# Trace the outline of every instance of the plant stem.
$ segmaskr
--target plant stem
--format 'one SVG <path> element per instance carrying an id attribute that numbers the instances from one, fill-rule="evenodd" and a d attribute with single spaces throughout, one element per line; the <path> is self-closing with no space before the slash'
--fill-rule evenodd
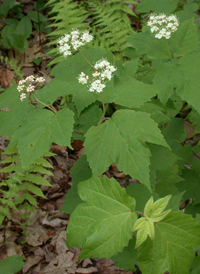
<path id="1" fill-rule="evenodd" d="M 39 43 L 41 47 L 41 32 L 40 27 L 39 14 L 38 4 L 38 0 L 37 1 L 37 6 L 36 4 L 37 8 L 37 11 L 38 21 L 39 35 Z"/>
<path id="2" fill-rule="evenodd" d="M 142 216 L 144 214 L 142 212 L 136 211 L 135 210 L 136 213 Z"/>
<path id="3" fill-rule="evenodd" d="M 172 64 L 172 59 L 173 59 L 169 46 L 166 40 L 165 38 L 165 40 L 169 54 L 170 56 L 171 62 Z"/>
<path id="4" fill-rule="evenodd" d="M 57 111 L 53 106 L 49 106 L 42 102 L 37 98 L 35 97 L 37 96 L 33 95 L 36 101 L 40 103 L 55 113 L 57 113 Z"/>

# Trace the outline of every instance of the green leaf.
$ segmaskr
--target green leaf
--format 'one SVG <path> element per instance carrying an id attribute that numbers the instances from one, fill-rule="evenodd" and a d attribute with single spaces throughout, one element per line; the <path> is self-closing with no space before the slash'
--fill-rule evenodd
<path id="1" fill-rule="evenodd" d="M 196 256 L 193 262 L 191 270 L 192 270 L 191 274 L 199 274 L 200 272 L 200 256 L 198 256 L 200 255 Z"/>
<path id="2" fill-rule="evenodd" d="M 108 101 L 108 102 L 113 103 L 113 102 L 120 105 L 127 107 L 134 108 L 139 108 L 143 103 L 148 101 L 157 94 L 158 91 L 156 87 L 151 85 L 140 82 L 133 78 L 133 76 L 126 75 L 124 76 L 118 77 L 117 82 L 118 83 L 114 83 L 112 90 L 112 94 Z M 105 94 L 106 92 L 106 87 L 105 89 Z"/>
<path id="3" fill-rule="evenodd" d="M 173 12 L 176 8 L 179 1 L 177 0 L 144 0 L 140 2 L 137 7 L 137 11 L 141 13 L 144 13 L 152 11 L 156 13 L 169 13 Z"/>
<path id="4" fill-rule="evenodd" d="M 96 94 L 88 91 L 88 85 L 83 85 L 79 83 L 77 78 L 82 71 L 87 75 L 91 76 L 94 71 L 93 66 L 95 62 L 103 58 L 109 59 L 107 60 L 112 63 L 114 57 L 109 53 L 105 53 L 104 51 L 96 49 L 85 50 L 80 52 L 73 56 L 69 57 L 64 61 L 60 63 L 52 69 L 51 73 L 56 76 L 56 80 L 66 83 L 63 86 L 68 94 L 73 94 L 73 101 L 75 104 L 79 115 L 82 110 L 92 103 L 96 101 Z M 56 86 L 54 86 L 54 93 L 58 95 Z M 47 86 L 48 90 L 48 84 Z"/>
<path id="5" fill-rule="evenodd" d="M 7 258 L 0 262 L 0 271 L 1 273 L 10 274 L 15 274 L 19 272 L 22 268 L 24 264 L 23 260 L 25 260 L 26 259 L 18 255 L 14 255 Z"/>
<path id="6" fill-rule="evenodd" d="M 182 175 L 181 175 L 185 181 L 183 182 L 177 183 L 176 185 L 180 192 L 185 191 L 183 197 L 185 200 L 190 199 L 195 197 L 194 205 L 200 203 L 200 179 L 198 175 L 193 170 L 189 169 L 184 169 Z"/>
<path id="7" fill-rule="evenodd" d="M 21 185 L 17 188 L 20 190 L 24 190 L 29 191 L 38 196 L 44 198 L 46 198 L 40 188 L 32 184 L 28 183 L 23 183 L 23 185 Z"/>
<path id="8" fill-rule="evenodd" d="M 149 114 L 140 112 L 136 112 L 129 110 L 118 110 L 109 120 L 97 127 L 91 127 L 86 134 L 85 151 L 93 174 L 97 176 L 103 173 L 111 164 L 115 162 L 118 168 L 131 176 L 131 177 L 136 178 L 150 189 L 149 177 L 150 151 L 145 143 L 148 142 L 162 145 L 168 147 L 161 134 L 155 122 L 151 119 Z"/>
<path id="9" fill-rule="evenodd" d="M 1 10 L 0 10 L 2 15 L 4 16 L 2 17 L 7 17 L 7 15 L 10 9 L 15 5 L 15 1 L 13 0 L 5 0 L 7 1 L 3 1 L 3 3 L 1 5 Z"/>
<path id="10" fill-rule="evenodd" d="M 168 216 L 160 222 L 155 225 L 155 237 L 153 242 L 149 239 L 145 242 L 139 250 L 139 256 L 138 258 L 140 269 L 142 273 L 149 274 L 159 274 L 167 272 L 171 274 L 188 274 L 191 265 L 195 255 L 194 248 L 200 244 L 200 225 L 192 217 L 181 212 L 175 212 L 168 214 Z"/>
<path id="11" fill-rule="evenodd" d="M 136 202 L 136 211 L 143 212 L 145 206 L 147 202 L 150 198 L 153 194 L 153 196 L 155 200 L 159 199 L 159 195 L 155 192 L 151 193 L 150 190 L 143 185 L 141 184 L 136 184 L 129 185 L 126 189 L 128 195 L 135 198 Z"/>
<path id="12" fill-rule="evenodd" d="M 78 205 L 79 204 L 81 203 L 81 200 L 78 194 L 78 183 L 89 179 L 92 177 L 92 173 L 90 169 L 89 168 L 89 164 L 87 161 L 86 155 L 83 155 L 82 157 L 78 159 L 74 166 L 70 169 L 70 171 L 72 174 L 72 185 L 71 189 L 67 192 L 66 197 L 63 203 L 61 210 L 66 213 L 68 214 L 72 214 L 72 213 Z"/>
<path id="13" fill-rule="evenodd" d="M 50 111 L 37 109 L 37 110 L 32 112 L 32 116 L 27 118 L 27 119 L 19 129 L 15 133 L 11 141 L 11 146 L 17 143 L 19 153 L 21 157 L 22 165 L 26 168 L 38 158 L 42 156 L 44 152 L 48 151 L 52 142 L 55 142 L 59 145 L 65 145 L 71 147 L 70 142 L 73 126 L 74 121 L 73 118 L 73 114 L 70 110 L 66 109 L 61 110 L 55 114 Z"/>
<path id="14" fill-rule="evenodd" d="M 135 266 L 137 263 L 137 250 L 134 248 L 136 240 L 134 236 L 133 239 L 130 240 L 128 246 L 124 248 L 122 252 L 117 254 L 117 255 L 112 256 L 111 258 L 115 263 L 116 266 L 121 269 L 134 271 L 136 270 Z"/>
<path id="15" fill-rule="evenodd" d="M 160 91 L 158 95 L 162 102 L 166 102 L 171 95 L 174 88 L 176 87 L 176 93 L 180 96 L 182 100 L 184 100 L 191 105 L 200 113 L 200 107 L 198 103 L 200 99 L 200 95 L 199 91 L 200 87 L 200 80 L 198 76 L 200 68 L 200 65 L 198 61 L 200 57 L 200 52 L 197 52 L 184 56 L 178 60 L 178 64 L 174 65 L 169 63 L 162 65 L 162 68 L 157 71 L 153 81 L 155 85 L 160 87 Z M 190 67 L 190 70 L 187 68 Z"/>
<path id="16" fill-rule="evenodd" d="M 32 31 L 32 26 L 31 21 L 28 16 L 24 16 L 20 21 L 18 25 L 16 31 L 17 29 L 17 33 L 22 35 L 23 37 L 28 38 L 30 35 Z"/>
<path id="17" fill-rule="evenodd" d="M 94 126 L 99 122 L 102 115 L 102 110 L 97 105 L 93 104 L 83 110 L 80 115 L 75 127 L 73 128 L 76 130 L 83 133 L 86 133 L 88 129 L 92 126 Z M 73 138 L 79 140 L 84 140 L 84 138 L 82 135 L 75 133 L 73 133 Z"/>
<path id="18" fill-rule="evenodd" d="M 159 40 L 159 39 L 154 38 L 154 36 L 148 32 L 142 32 L 140 33 L 135 33 L 132 35 L 127 39 L 130 44 L 135 48 L 138 54 L 139 55 L 143 54 L 147 54 L 148 57 L 154 59 L 169 59 L 170 57 L 169 50 L 167 46 L 166 41 L 163 39 Z"/>
<path id="19" fill-rule="evenodd" d="M 119 184 L 113 178 L 109 179 L 105 176 L 102 178 L 92 177 L 92 178 L 84 182 L 79 183 L 78 189 L 80 198 L 84 201 L 75 209 L 70 218 L 70 221 L 67 230 L 67 245 L 69 248 L 74 246 L 78 247 L 82 247 L 80 258 L 92 258 L 97 257 L 101 258 L 104 257 L 108 258 L 123 250 L 124 246 L 127 246 L 132 236 L 131 230 L 136 219 L 136 213 L 133 212 L 135 208 L 135 200 L 126 194 L 125 189 L 121 188 Z"/>
<path id="20" fill-rule="evenodd" d="M 41 176 L 34 174 L 29 173 L 29 174 L 25 176 L 24 180 L 26 180 L 34 183 L 35 184 L 42 186 L 41 185 L 47 186 L 51 186 L 51 184 Z"/>
<path id="21" fill-rule="evenodd" d="M 193 18 L 182 23 L 178 29 L 171 37 L 169 40 L 169 47 L 172 54 L 172 56 L 177 57 L 182 56 L 194 51 L 198 48 L 199 42 L 198 31 Z"/>
<path id="22" fill-rule="evenodd" d="M 19 94 L 17 90 L 17 85 L 14 85 L 5 90 L 0 96 L 0 107 L 1 109 L 5 108 L 9 108 L 11 110 L 7 111 L 1 111 L 0 114 L 0 135 L 3 136 L 7 136 L 11 137 L 14 133 L 19 127 L 22 123 L 22 122 L 28 115 L 32 116 L 33 108 L 29 103 L 28 105 L 28 98 L 21 102 L 19 98 Z"/>

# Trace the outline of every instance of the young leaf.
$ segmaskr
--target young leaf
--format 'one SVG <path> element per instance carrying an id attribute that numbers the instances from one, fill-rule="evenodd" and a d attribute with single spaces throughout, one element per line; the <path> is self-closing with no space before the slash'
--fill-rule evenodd
<path id="1" fill-rule="evenodd" d="M 171 274 L 188 274 L 191 265 L 195 255 L 194 248 L 200 244 L 200 225 L 190 216 L 183 213 L 179 211 L 171 213 L 160 222 L 155 225 L 155 234 L 154 241 L 147 239 L 139 250 L 139 258 L 138 258 L 140 270 L 146 274 L 159 274 L 167 272 Z"/>
<path id="2" fill-rule="evenodd" d="M 60 145 L 65 145 L 70 147 L 71 136 L 74 122 L 73 118 L 73 114 L 70 110 L 66 109 L 61 110 L 55 114 L 50 111 L 37 109 L 39 110 L 33 112 L 31 117 L 27 117 L 27 119 L 14 135 L 11 141 L 11 146 L 18 143 L 19 154 L 20 154 L 23 167 L 28 167 L 32 163 L 38 158 L 42 156 L 44 152 L 48 151 L 52 142 L 55 142 Z"/>
<path id="3" fill-rule="evenodd" d="M 142 183 L 146 185 L 150 190 L 149 175 L 149 162 L 150 152 L 148 148 L 144 143 L 147 142 L 158 144 L 168 147 L 154 121 L 151 119 L 149 114 L 142 112 L 135 112 L 131 110 L 118 110 L 109 120 L 97 127 L 91 127 L 86 134 L 85 148 L 86 148 L 85 152 L 87 156 L 90 166 L 94 175 L 99 175 L 106 171 L 107 168 L 114 162 L 115 162 L 118 168 L 133 177 L 138 179 Z"/>
<path id="4" fill-rule="evenodd" d="M 79 183 L 78 189 L 80 198 L 84 201 L 74 211 L 71 216 L 67 231 L 67 246 L 70 247 L 76 246 L 77 247 L 82 247 L 80 258 L 109 257 L 123 250 L 124 246 L 127 246 L 132 234 L 131 230 L 136 219 L 136 213 L 134 212 L 135 206 L 135 200 L 126 194 L 125 189 L 121 188 L 118 183 L 113 178 L 109 179 L 105 176 L 102 178 L 92 177 L 92 178 L 84 182 Z"/>

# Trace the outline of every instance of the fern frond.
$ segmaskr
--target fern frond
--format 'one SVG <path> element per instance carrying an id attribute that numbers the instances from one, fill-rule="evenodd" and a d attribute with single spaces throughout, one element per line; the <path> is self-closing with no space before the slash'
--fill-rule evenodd
<path id="1" fill-rule="evenodd" d="M 53 20 L 52 24 L 49 26 L 56 29 L 53 32 L 48 35 L 49 39 L 53 39 L 53 41 L 49 42 L 49 45 L 56 45 L 57 43 L 58 38 L 64 35 L 65 33 L 77 28 L 81 30 L 84 30 L 89 28 L 89 23 L 85 21 L 89 16 L 88 12 L 84 9 L 84 7 L 79 4 L 78 1 L 66 0 L 60 0 L 56 2 L 52 0 L 48 2 L 48 6 L 51 7 L 51 11 L 49 12 L 50 20 Z M 52 65 L 57 63 L 61 61 L 60 55 L 57 54 L 58 50 L 54 48 L 49 51 L 49 54 L 55 57 L 55 59 L 48 65 Z"/>
<path id="2" fill-rule="evenodd" d="M 49 182 L 43 178 L 40 174 L 45 174 L 52 175 L 52 172 L 45 168 L 53 168 L 51 164 L 47 160 L 42 157 L 38 159 L 31 165 L 27 169 L 22 168 L 20 161 L 20 155 L 17 154 L 17 147 L 11 148 L 8 147 L 5 152 L 9 152 L 13 155 L 7 157 L 2 163 L 10 164 L 10 165 L 1 169 L 0 172 L 9 172 L 10 176 L 7 180 L 2 181 L 0 184 L 0 192 L 2 197 L 0 197 L 0 225 L 1 225 L 5 217 L 11 218 L 10 209 L 18 210 L 25 209 L 25 213 L 21 217 L 26 219 L 23 223 L 23 226 L 27 225 L 27 220 L 30 216 L 30 212 L 33 212 L 33 207 L 37 207 L 37 199 L 34 197 L 35 195 L 43 198 L 46 198 L 43 193 L 39 187 L 43 185 L 47 186 L 51 186 Z M 54 153 L 48 152 L 43 155 L 49 157 L 55 155 Z M 26 234 L 26 228 L 23 233 Z"/>

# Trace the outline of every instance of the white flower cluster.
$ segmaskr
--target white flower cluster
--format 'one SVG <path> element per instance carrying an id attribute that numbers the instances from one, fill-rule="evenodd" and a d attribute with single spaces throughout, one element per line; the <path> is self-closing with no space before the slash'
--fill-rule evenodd
<path id="1" fill-rule="evenodd" d="M 79 83 L 83 84 L 87 84 L 89 82 L 91 83 L 89 89 L 90 92 L 95 92 L 95 91 L 99 93 L 102 92 L 106 85 L 104 83 L 106 79 L 111 80 L 113 72 L 117 70 L 115 69 L 118 69 L 111 65 L 110 64 L 107 60 L 103 59 L 101 59 L 95 63 L 94 68 L 96 71 L 92 74 L 93 78 L 91 81 L 89 78 L 90 77 L 83 72 L 82 71 L 78 78 Z"/>
<path id="2" fill-rule="evenodd" d="M 164 37 L 167 39 L 169 39 L 171 37 L 171 33 L 176 31 L 178 29 L 179 23 L 179 22 L 176 16 L 174 15 L 166 16 L 165 14 L 161 14 L 157 15 L 156 14 L 152 14 L 149 18 L 149 20 L 147 24 L 150 28 L 151 26 L 151 32 L 154 33 L 155 33 L 155 38 L 162 39 L 160 38 Z"/>
<path id="3" fill-rule="evenodd" d="M 93 40 L 93 36 L 87 31 L 85 31 L 82 33 L 77 29 L 75 30 L 73 30 L 70 34 L 66 34 L 59 39 L 58 42 L 59 52 L 66 58 L 67 56 L 72 54 L 71 50 L 71 46 L 74 50 L 77 50 L 79 47 L 84 45 L 84 44 L 89 42 Z"/>
<path id="4" fill-rule="evenodd" d="M 32 75 L 29 76 L 25 78 L 27 79 L 21 80 L 19 81 L 18 86 L 17 88 L 18 92 L 23 92 L 20 95 L 20 100 L 23 101 L 26 97 L 27 93 L 30 93 L 34 91 L 35 89 L 35 85 L 33 84 L 42 83 L 46 80 L 42 77 L 36 77 Z"/>

